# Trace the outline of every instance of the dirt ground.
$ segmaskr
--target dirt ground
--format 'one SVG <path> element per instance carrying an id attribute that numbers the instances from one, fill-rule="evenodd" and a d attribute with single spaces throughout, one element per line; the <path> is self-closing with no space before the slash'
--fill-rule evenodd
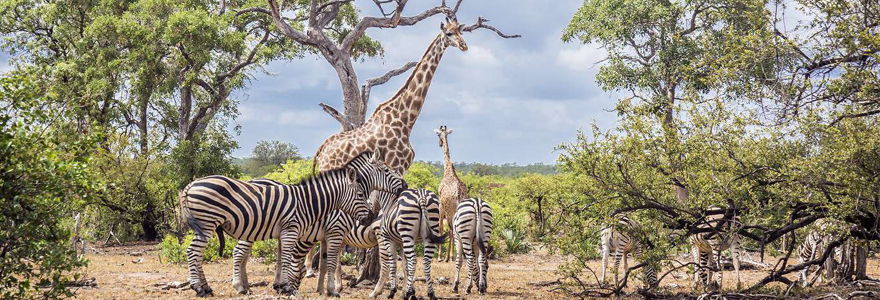
<path id="1" fill-rule="evenodd" d="M 163 289 L 163 285 L 173 282 L 185 282 L 187 274 L 186 265 L 160 264 L 156 245 L 129 246 L 98 248 L 100 254 L 87 254 L 90 264 L 84 273 L 84 278 L 94 278 L 97 286 L 76 288 L 76 294 L 78 299 L 187 299 L 194 298 L 195 292 L 188 288 L 175 288 Z M 549 283 L 561 278 L 555 271 L 564 261 L 561 257 L 548 255 L 538 251 L 525 255 L 514 255 L 498 260 L 490 260 L 488 293 L 484 296 L 470 295 L 468 299 L 565 299 L 574 297 L 554 289 L 558 286 Z M 231 284 L 231 259 L 204 265 L 206 275 L 217 299 L 273 299 L 279 297 L 270 286 L 274 276 L 274 265 L 267 265 L 252 258 L 248 266 L 249 281 L 253 285 L 262 283 L 266 285 L 252 287 L 252 296 L 238 295 Z M 451 281 L 454 277 L 454 263 L 436 263 L 432 263 L 437 297 L 444 299 L 459 299 L 466 295 L 453 293 Z M 662 280 L 661 286 L 667 294 L 692 292 L 690 277 L 683 271 L 673 273 Z M 341 293 L 342 299 L 366 299 L 374 286 L 369 282 L 363 282 L 354 288 L 345 287 Z M 316 291 L 316 278 L 306 278 L 300 288 L 301 296 L 307 299 L 321 298 Z M 741 274 L 743 284 L 748 287 L 768 274 L 767 270 L 744 270 Z M 880 260 L 872 258 L 869 262 L 869 277 L 880 278 Z M 736 286 L 735 272 L 728 271 L 724 273 L 725 290 Z M 416 296 L 424 298 L 426 294 L 425 282 L 416 280 Z M 601 266 L 600 261 L 593 261 L 588 264 L 599 274 Z M 582 279 L 587 283 L 595 283 L 594 277 L 588 273 Z M 642 285 L 641 281 L 635 278 L 630 285 L 631 290 Z M 417 279 L 423 276 L 421 264 L 419 259 L 416 273 Z M 354 266 L 344 266 L 344 274 L 354 274 Z M 449 282 L 437 283 L 444 276 Z M 380 298 L 388 295 L 387 288 Z M 462 273 L 464 282 L 466 269 Z M 767 259 L 769 263 L 777 259 Z M 402 296 L 399 290 L 396 297 Z"/>

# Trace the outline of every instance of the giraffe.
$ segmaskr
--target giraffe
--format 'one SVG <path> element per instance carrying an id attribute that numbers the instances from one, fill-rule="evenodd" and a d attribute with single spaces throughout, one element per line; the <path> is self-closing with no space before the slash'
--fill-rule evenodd
<path id="1" fill-rule="evenodd" d="M 381 156 L 387 166 L 402 176 L 413 162 L 414 152 L 409 140 L 412 129 L 424 104 L 425 98 L 436 70 L 445 51 L 450 46 L 458 48 L 462 51 L 467 51 L 468 47 L 461 35 L 461 28 L 456 18 L 447 17 L 445 23 L 440 24 L 441 31 L 428 48 L 401 89 L 390 99 L 380 104 L 365 123 L 356 129 L 333 134 L 318 148 L 313 160 L 313 172 L 329 170 L 341 167 L 362 152 L 371 151 Z M 394 195 L 380 192 L 373 195 L 374 212 L 392 199 Z M 307 257 L 307 265 L 311 266 L 312 252 Z M 308 273 L 312 273 L 312 268 L 308 268 Z"/>
<path id="2" fill-rule="evenodd" d="M 434 131 L 439 136 L 439 146 L 443 149 L 445 158 L 444 171 L 444 176 L 439 186 L 440 202 L 440 233 L 442 236 L 444 220 L 451 230 L 453 226 L 452 221 L 457 209 L 460 200 L 468 198 L 468 191 L 466 185 L 459 179 L 457 175 L 449 153 L 448 135 L 452 133 L 452 129 L 449 129 L 444 125 Z M 445 254 L 438 255 L 438 261 L 448 261 L 452 258 L 454 239 L 450 239 L 448 245 L 447 250 Z"/>
<path id="3" fill-rule="evenodd" d="M 466 52 L 468 48 L 461 35 L 460 26 L 456 19 L 447 17 L 445 23 L 441 23 L 441 33 L 434 39 L 402 88 L 390 99 L 380 104 L 374 111 L 368 121 L 358 128 L 332 135 L 318 148 L 313 165 L 313 171 L 322 171 L 340 167 L 364 151 L 382 152 L 386 165 L 403 175 L 413 161 L 414 153 L 409 141 L 410 134 L 422 108 L 430 85 L 441 58 L 446 48 L 452 46 Z"/>

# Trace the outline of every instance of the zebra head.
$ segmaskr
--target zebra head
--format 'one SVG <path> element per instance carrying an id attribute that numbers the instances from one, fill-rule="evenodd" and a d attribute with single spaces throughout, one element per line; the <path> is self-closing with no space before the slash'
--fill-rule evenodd
<path id="1" fill-rule="evenodd" d="M 339 208 L 342 212 L 355 219 L 362 225 L 369 224 L 369 215 L 371 211 L 367 201 L 367 194 L 365 189 L 359 183 L 357 172 L 354 168 L 348 166 L 345 170 L 345 183 L 342 188 L 340 208 Z"/>
<path id="2" fill-rule="evenodd" d="M 408 187 L 401 174 L 390 168 L 385 163 L 383 157 L 379 152 L 373 152 L 367 151 L 362 153 L 349 162 L 348 166 L 355 170 L 357 175 L 358 183 L 368 196 L 373 191 L 378 191 L 391 193 L 397 196 Z"/>

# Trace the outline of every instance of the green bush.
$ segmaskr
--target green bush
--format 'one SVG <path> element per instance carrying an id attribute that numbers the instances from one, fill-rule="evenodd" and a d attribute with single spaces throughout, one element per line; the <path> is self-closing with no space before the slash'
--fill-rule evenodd
<path id="1" fill-rule="evenodd" d="M 341 264 L 347 266 L 356 265 L 357 261 L 357 257 L 356 253 L 347 252 L 343 252 L 341 255 Z"/>
<path id="2" fill-rule="evenodd" d="M 259 241 L 255 242 L 252 248 L 252 252 L 251 256 L 258 258 L 262 258 L 265 264 L 270 264 L 275 263 L 277 259 L 276 254 L 278 243 L 277 239 L 271 239 L 264 241 Z"/>
<path id="3" fill-rule="evenodd" d="M 77 257 L 76 253 L 69 244 L 70 232 L 61 225 L 61 220 L 72 211 L 78 211 L 83 203 L 95 200 L 102 187 L 88 166 L 90 155 L 87 148 L 93 141 L 78 134 L 79 141 L 65 140 L 71 136 L 54 125 L 54 119 L 69 112 L 45 108 L 45 103 L 53 100 L 48 96 L 38 94 L 43 90 L 22 77 L 0 78 L 0 171 L 0 254 L 0 299 L 11 299 L 60 298 L 73 295 L 66 284 L 79 277 L 78 268 L 85 265 L 85 261 Z"/>
<path id="4" fill-rule="evenodd" d="M 159 252 L 160 258 L 164 263 L 181 264 L 186 263 L 187 259 L 186 251 L 193 239 L 193 233 L 185 236 L 182 243 L 173 235 L 166 235 L 159 245 Z M 205 262 L 211 262 L 220 260 L 222 258 L 228 258 L 232 256 L 232 252 L 237 242 L 237 240 L 226 237 L 223 256 L 219 256 L 219 240 L 216 236 L 212 236 L 208 241 L 206 248 L 203 254 L 203 258 Z"/>
<path id="5" fill-rule="evenodd" d="M 184 238 L 184 242 L 180 243 L 176 237 L 170 234 L 165 236 L 161 243 L 159 245 L 159 251 L 160 261 L 164 263 L 182 264 L 186 262 L 187 258 L 186 253 L 186 249 L 191 242 L 194 235 L 188 235 Z"/>

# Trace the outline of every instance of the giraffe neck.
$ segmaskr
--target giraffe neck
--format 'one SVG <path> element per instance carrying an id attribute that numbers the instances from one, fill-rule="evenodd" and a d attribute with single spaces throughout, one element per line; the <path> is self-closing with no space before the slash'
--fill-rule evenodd
<path id="1" fill-rule="evenodd" d="M 400 120 L 403 126 L 403 134 L 408 137 L 422 108 L 424 101 L 437 67 L 445 50 L 448 46 L 443 37 L 443 32 L 434 39 L 402 88 L 390 99 L 379 105 L 371 116 L 370 121 L 385 123 L 391 123 Z M 390 114 L 390 118 L 385 116 Z"/>
<path id="2" fill-rule="evenodd" d="M 451 160 L 448 142 L 448 138 L 444 136 L 443 141 L 443 148 L 445 160 L 444 169 L 444 176 L 456 176 L 455 169 L 452 161 Z"/>

